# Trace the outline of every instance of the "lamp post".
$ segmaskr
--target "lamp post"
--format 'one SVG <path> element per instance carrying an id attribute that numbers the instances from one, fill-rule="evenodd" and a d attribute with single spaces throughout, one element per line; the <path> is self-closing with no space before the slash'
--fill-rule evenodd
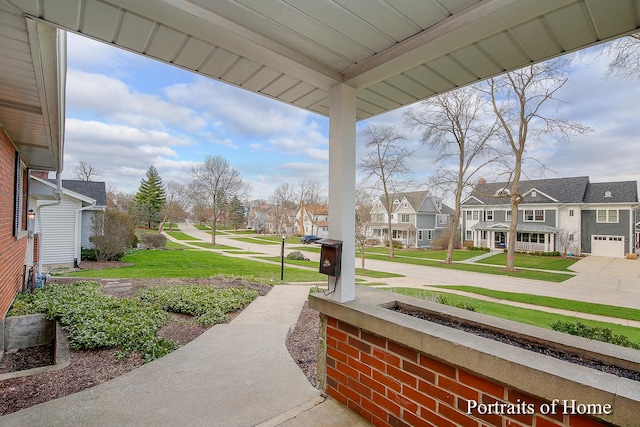
<path id="1" fill-rule="evenodd" d="M 284 249 L 285 245 L 286 231 L 283 230 L 281 233 L 281 281 L 285 280 L 284 279 Z"/>

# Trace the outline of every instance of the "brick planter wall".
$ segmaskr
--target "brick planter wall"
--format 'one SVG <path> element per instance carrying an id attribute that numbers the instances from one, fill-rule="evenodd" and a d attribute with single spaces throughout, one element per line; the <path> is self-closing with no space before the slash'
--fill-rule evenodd
<path id="1" fill-rule="evenodd" d="M 640 410 L 640 383 L 565 362 L 401 314 L 384 308 L 405 297 L 382 291 L 358 289 L 357 300 L 343 305 L 335 303 L 322 296 L 310 296 L 311 307 L 320 311 L 323 319 L 321 332 L 324 360 L 319 360 L 319 376 L 324 373 L 324 388 L 329 395 L 376 426 L 473 426 L 592 427 L 609 425 L 638 426 Z M 619 347 L 628 364 L 640 363 L 640 356 Z M 616 347 L 603 343 L 605 353 L 617 352 Z M 581 416 L 582 409 L 589 410 L 590 416 Z M 489 317 L 468 312 L 471 317 Z M 542 332 L 559 338 L 554 331 Z M 567 336 L 569 342 L 579 338 Z"/>

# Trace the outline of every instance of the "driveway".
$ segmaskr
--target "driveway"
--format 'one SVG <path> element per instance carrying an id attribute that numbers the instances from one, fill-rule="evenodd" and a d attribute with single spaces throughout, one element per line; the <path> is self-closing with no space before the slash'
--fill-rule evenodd
<path id="1" fill-rule="evenodd" d="M 567 285 L 606 290 L 610 290 L 640 293 L 640 259 L 632 260 L 619 257 L 610 257 L 588 256 L 573 265 L 570 269 L 579 274 L 575 277 L 563 283 Z"/>

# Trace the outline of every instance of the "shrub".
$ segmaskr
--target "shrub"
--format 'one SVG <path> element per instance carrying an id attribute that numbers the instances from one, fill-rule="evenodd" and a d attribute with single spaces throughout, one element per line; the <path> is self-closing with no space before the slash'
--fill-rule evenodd
<path id="1" fill-rule="evenodd" d="M 132 217 L 128 214 L 111 209 L 101 212 L 95 212 L 93 216 L 92 227 L 92 235 L 89 239 L 95 250 L 96 260 L 100 262 L 120 259 L 125 252 L 131 247 L 135 233 L 135 226 Z"/>
<path id="2" fill-rule="evenodd" d="M 166 246 L 167 239 L 165 235 L 157 233 L 143 233 L 139 241 L 144 245 L 149 248 L 162 248 Z"/>
<path id="3" fill-rule="evenodd" d="M 428 300 L 441 304 L 451 306 L 462 309 L 470 311 L 476 311 L 475 306 L 465 302 L 453 303 L 444 295 L 440 294 L 436 294 L 431 296 Z"/>
<path id="4" fill-rule="evenodd" d="M 95 249 L 91 248 L 81 248 L 81 261 L 96 261 L 96 253 Z"/>
<path id="5" fill-rule="evenodd" d="M 590 326 L 578 321 L 574 323 L 559 320 L 551 324 L 550 325 L 553 330 L 579 336 L 586 338 L 605 342 L 625 347 L 629 347 L 635 349 L 640 349 L 640 344 L 631 341 L 627 336 L 615 334 L 610 328 L 595 326 Z"/>
<path id="6" fill-rule="evenodd" d="M 397 240 L 393 240 L 393 247 L 397 249 L 402 249 L 403 247 L 403 246 L 402 242 Z M 386 238 L 385 240 L 385 246 L 387 247 L 389 246 L 389 242 Z"/>
<path id="7" fill-rule="evenodd" d="M 256 291 L 243 288 L 227 288 L 219 289 L 208 286 L 194 285 L 192 286 L 171 286 L 147 288 L 140 291 L 139 296 L 142 300 L 159 305 L 165 310 L 173 312 L 189 314 L 197 317 L 197 321 L 204 325 L 211 325 L 225 322 L 229 313 L 245 307 L 259 295 Z"/>
<path id="8" fill-rule="evenodd" d="M 119 347 L 119 358 L 131 352 L 142 352 L 145 363 L 174 350 L 179 346 L 175 342 L 157 337 L 157 331 L 168 322 L 169 314 L 156 305 L 134 298 L 129 299 L 112 297 L 102 294 L 100 283 L 89 281 L 82 281 L 67 285 L 49 285 L 39 290 L 34 294 L 19 294 L 10 315 L 44 313 L 48 319 L 55 319 L 60 321 L 69 333 L 70 347 L 75 350 Z"/>
<path id="9" fill-rule="evenodd" d="M 300 251 L 296 251 L 289 253 L 286 257 L 286 259 L 291 260 L 309 261 L 309 259 Z"/>
<path id="10" fill-rule="evenodd" d="M 477 247 L 470 245 L 472 246 L 468 246 L 467 249 L 473 251 L 482 251 L 489 252 L 491 249 L 487 247 Z"/>

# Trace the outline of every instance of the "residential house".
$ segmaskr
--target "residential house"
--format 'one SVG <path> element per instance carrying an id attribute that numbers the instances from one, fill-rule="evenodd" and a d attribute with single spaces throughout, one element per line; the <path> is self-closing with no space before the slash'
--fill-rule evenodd
<path id="1" fill-rule="evenodd" d="M 31 189 L 31 197 L 35 198 L 34 205 L 36 210 L 37 224 L 35 229 L 39 244 L 39 257 L 41 264 L 48 267 L 61 266 L 77 266 L 81 258 L 81 248 L 87 248 L 92 246 L 89 239 L 92 234 L 92 221 L 94 212 L 105 210 L 107 205 L 106 188 L 104 182 L 72 180 L 61 180 L 62 192 L 60 199 L 54 197 L 57 186 L 55 180 L 46 180 L 46 171 L 43 175 L 32 174 L 30 183 Z"/>
<path id="2" fill-rule="evenodd" d="M 427 191 L 414 191 L 416 192 L 397 193 L 391 195 L 391 207 L 388 207 L 385 198 L 381 197 L 375 202 L 371 212 L 371 223 L 367 233 L 368 237 L 377 239 L 382 243 L 387 242 L 389 233 L 388 219 L 391 214 L 391 230 L 392 238 L 406 247 L 430 248 L 433 241 L 443 234 L 449 228 L 451 216 L 455 211 L 444 204 L 441 198 L 433 196 Z"/>
<path id="3" fill-rule="evenodd" d="M 534 180 L 521 182 L 520 190 L 523 200 L 518 209 L 516 245 L 516 250 L 549 252 L 562 250 L 565 245 L 571 253 L 605 256 L 622 256 L 635 250 L 635 234 L 634 209 L 638 204 L 637 181 L 591 183 L 588 176 Z M 495 248 L 504 248 L 508 239 L 509 228 L 512 218 L 509 200 L 509 188 L 507 183 L 489 183 L 480 179 L 472 193 L 462 204 L 462 219 L 464 238 L 475 246 Z"/>
<path id="4" fill-rule="evenodd" d="M 307 204 L 303 203 L 296 214 L 296 223 L 294 229 L 294 234 L 307 235 L 316 235 L 323 238 L 328 237 L 329 217 L 329 210 L 327 205 L 313 204 Z"/>

